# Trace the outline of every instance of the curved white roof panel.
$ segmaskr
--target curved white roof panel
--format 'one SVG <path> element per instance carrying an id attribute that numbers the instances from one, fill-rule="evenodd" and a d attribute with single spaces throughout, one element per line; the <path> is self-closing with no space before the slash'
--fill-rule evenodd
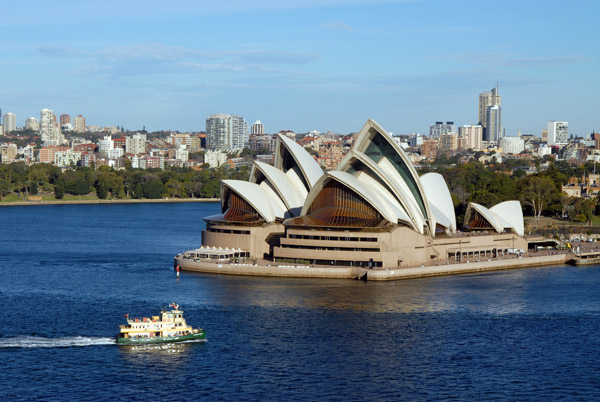
<path id="1" fill-rule="evenodd" d="M 251 181 L 256 183 L 257 177 L 255 169 L 261 172 L 275 189 L 278 195 L 284 202 L 288 210 L 294 210 L 302 207 L 305 199 L 305 195 L 303 195 L 302 191 L 298 188 L 298 184 L 293 182 L 284 172 L 270 165 L 261 162 L 255 161 L 251 173 Z"/>
<path id="2" fill-rule="evenodd" d="M 427 200 L 438 223 L 445 222 L 444 226 L 452 233 L 456 233 L 456 222 L 454 206 L 452 200 L 452 198 L 443 176 L 438 173 L 427 173 L 420 177 L 421 183 L 423 187 Z M 438 212 L 434 211 L 434 207 Z"/>
<path id="3" fill-rule="evenodd" d="M 389 165 L 394 168 L 412 195 L 420 209 L 422 214 L 425 218 L 430 220 L 430 229 L 431 233 L 435 233 L 435 222 L 432 222 L 433 218 L 417 173 L 414 167 L 402 149 L 384 129 L 370 118 L 363 127 L 358 135 L 355 143 L 353 147 L 356 151 L 363 153 L 373 160 L 377 164 L 384 159 L 388 159 Z"/>
<path id="4" fill-rule="evenodd" d="M 356 175 L 356 170 L 355 172 L 353 166 L 357 160 L 362 164 L 385 185 L 386 193 L 388 193 L 400 204 L 399 206 L 410 219 L 409 225 L 422 234 L 425 222 L 424 218 L 413 197 L 406 187 L 400 186 L 397 179 L 398 175 L 394 170 L 391 176 L 380 166 L 371 159 L 359 151 L 350 150 L 338 166 L 338 170 L 349 172 Z M 360 180 L 365 181 L 364 176 L 369 175 L 365 173 L 358 176 Z M 377 183 L 381 186 L 384 185 Z"/>
<path id="5" fill-rule="evenodd" d="M 522 208 L 520 202 L 515 200 L 508 201 L 502 202 L 490 208 L 489 210 L 502 219 L 506 228 L 512 228 L 517 235 L 524 236 L 524 222 Z"/>
<path id="6" fill-rule="evenodd" d="M 507 229 L 510 229 L 520 236 L 524 236 L 524 224 L 521 205 L 519 201 L 507 201 L 498 204 L 488 209 L 476 203 L 469 203 L 465 216 L 465 221 L 468 221 L 472 212 L 470 211 L 473 209 L 480 213 L 494 228 L 499 233 L 500 233 Z"/>
<path id="7" fill-rule="evenodd" d="M 504 226 L 497 216 L 487 208 L 479 204 L 472 202 L 470 202 L 468 206 L 467 210 L 465 214 L 465 221 L 468 221 L 471 213 L 470 209 L 473 209 L 479 213 L 483 218 L 487 220 L 498 233 L 504 232 Z"/>
<path id="8" fill-rule="evenodd" d="M 397 223 L 399 219 L 405 221 L 409 218 L 404 212 L 403 216 L 399 216 L 400 212 L 381 197 L 374 196 L 376 192 L 370 187 L 362 183 L 354 176 L 348 173 L 340 171 L 328 171 L 321 179 L 311 191 L 308 196 L 301 213 L 302 216 L 306 215 L 310 206 L 329 180 L 335 180 L 349 188 L 358 194 L 367 202 L 381 214 L 383 218 L 393 223 Z"/>
<path id="9" fill-rule="evenodd" d="M 276 217 L 280 216 L 282 219 L 286 211 L 283 211 L 273 202 L 268 198 L 270 198 L 264 190 L 257 184 L 239 180 L 223 180 L 222 185 L 227 188 L 236 193 L 255 209 L 265 221 L 270 223 L 275 221 Z M 226 200 L 222 193 L 222 210 L 224 209 Z"/>
<path id="10" fill-rule="evenodd" d="M 304 176 L 311 189 L 323 174 L 322 170 L 317 163 L 309 153 L 293 140 L 279 133 L 277 146 L 283 144 L 293 157 Z M 279 167 L 280 161 L 276 161 L 274 166 Z M 279 153 L 276 151 L 276 157 L 279 157 Z"/>

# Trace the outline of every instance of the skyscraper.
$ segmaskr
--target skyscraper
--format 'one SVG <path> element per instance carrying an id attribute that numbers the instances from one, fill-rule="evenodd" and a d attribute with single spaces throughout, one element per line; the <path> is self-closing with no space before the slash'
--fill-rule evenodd
<path id="1" fill-rule="evenodd" d="M 243 117 L 236 115 L 227 115 L 219 113 L 209 116 L 206 120 L 207 150 L 241 150 L 248 146 L 249 138 L 249 131 L 248 126 Z"/>
<path id="2" fill-rule="evenodd" d="M 8 112 L 4 116 L 3 124 L 4 130 L 4 135 L 8 134 L 11 132 L 16 130 L 16 115 L 13 113 Z"/>
<path id="3" fill-rule="evenodd" d="M 496 142 L 502 137 L 501 114 L 501 107 L 498 105 L 494 105 L 487 108 L 486 118 L 486 122 L 487 126 L 485 129 L 486 136 L 485 140 Z"/>
<path id="4" fill-rule="evenodd" d="M 254 135 L 260 135 L 264 134 L 264 126 L 263 124 L 260 120 L 256 120 L 253 124 L 251 130 L 251 134 Z"/>
<path id="5" fill-rule="evenodd" d="M 568 143 L 568 122 L 564 122 L 550 121 L 548 124 L 548 145 L 563 145 Z"/>
<path id="6" fill-rule="evenodd" d="M 488 107 L 498 106 L 498 110 L 501 111 L 501 97 L 498 90 L 498 84 L 496 87 L 487 92 L 480 93 L 479 98 L 479 110 L 478 115 L 479 123 L 483 128 L 483 139 L 487 141 L 497 141 L 500 136 L 499 136 L 492 140 L 489 135 L 487 131 L 487 127 Z M 499 126 L 500 130 L 499 132 L 502 133 L 502 125 L 500 120 L 497 125 Z M 497 114 L 494 111 L 493 114 Z M 497 113 L 501 115 L 501 112 Z"/>

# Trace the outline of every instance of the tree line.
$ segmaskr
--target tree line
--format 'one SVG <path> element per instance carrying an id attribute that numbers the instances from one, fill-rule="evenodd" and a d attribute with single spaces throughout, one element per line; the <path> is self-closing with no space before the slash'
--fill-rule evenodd
<path id="1" fill-rule="evenodd" d="M 220 182 L 224 179 L 249 180 L 249 167 L 245 166 L 233 169 L 222 167 L 214 169 L 208 168 L 197 170 L 186 168 L 151 169 L 147 170 L 128 168 L 120 171 L 103 165 L 98 168 L 75 167 L 64 171 L 51 164 L 36 164 L 29 166 L 22 162 L 0 165 L 0 199 L 12 193 L 23 199 L 31 195 L 53 195 L 57 199 L 62 199 L 67 194 L 78 196 L 96 196 L 100 199 L 158 199 L 166 197 L 173 198 L 216 198 L 220 196 Z M 526 215 L 537 217 L 543 216 L 556 216 L 579 222 L 590 222 L 599 211 L 600 206 L 596 195 L 584 198 L 569 197 L 562 193 L 562 186 L 572 176 L 580 177 L 594 172 L 593 162 L 574 167 L 563 161 L 549 160 L 549 167 L 544 170 L 540 169 L 540 160 L 536 164 L 538 173 L 528 175 L 521 167 L 522 161 L 510 159 L 501 164 L 487 165 L 472 159 L 469 163 L 459 164 L 453 159 L 442 158 L 421 167 L 420 173 L 435 171 L 443 175 L 449 187 L 455 208 L 458 226 L 462 225 L 468 203 L 473 202 L 489 207 L 508 200 L 521 200 Z"/>
<path id="2" fill-rule="evenodd" d="M 134 169 L 117 170 L 103 165 L 97 169 L 82 167 L 77 167 L 63 171 L 52 164 L 36 164 L 29 166 L 23 162 L 0 165 L 0 199 L 12 193 L 21 198 L 38 195 L 51 195 L 60 200 L 67 194 L 78 196 L 96 196 L 100 199 L 158 199 L 166 197 L 175 198 L 216 198 L 220 196 L 220 182 L 224 179 L 236 179 L 247 180 L 249 173 L 249 167 L 231 169 L 224 167 L 213 169 L 194 170 L 188 168 L 150 169 L 146 170 Z"/>
<path id="3" fill-rule="evenodd" d="M 581 178 L 583 174 L 588 175 L 594 171 L 593 161 L 577 166 L 571 166 L 566 161 L 540 160 L 535 162 L 537 173 L 527 174 L 522 166 L 524 162 L 517 159 L 509 159 L 500 164 L 486 165 L 474 159 L 465 164 L 451 163 L 454 161 L 443 158 L 422 167 L 421 173 L 436 171 L 444 176 L 449 187 L 455 208 L 458 226 L 462 225 L 469 201 L 490 207 L 504 201 L 513 200 L 521 201 L 525 215 L 532 216 L 538 220 L 542 216 L 560 217 L 573 221 L 591 223 L 595 214 L 600 213 L 598 199 L 596 194 L 584 198 L 570 197 L 562 192 L 562 186 L 573 176 Z M 549 162 L 546 170 L 541 168 L 541 162 Z"/>

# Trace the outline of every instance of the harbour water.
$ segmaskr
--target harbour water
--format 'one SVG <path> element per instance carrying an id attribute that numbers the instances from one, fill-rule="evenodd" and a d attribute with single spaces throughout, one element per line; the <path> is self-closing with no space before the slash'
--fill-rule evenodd
<path id="1" fill-rule="evenodd" d="M 205 275 L 185 272 L 177 279 L 171 265 L 174 254 L 199 246 L 204 216 L 218 212 L 218 203 L 161 204 L 69 205 L 0 208 L 0 299 L 3 303 L 0 324 L 0 401 L 23 400 L 66 401 L 79 400 L 346 400 L 591 400 L 600 398 L 600 267 L 548 267 L 390 282 L 261 278 Z M 132 316 L 152 315 L 171 302 L 179 303 L 189 323 L 207 329 L 206 343 L 133 347 L 116 347 L 113 337 L 127 312 Z"/>

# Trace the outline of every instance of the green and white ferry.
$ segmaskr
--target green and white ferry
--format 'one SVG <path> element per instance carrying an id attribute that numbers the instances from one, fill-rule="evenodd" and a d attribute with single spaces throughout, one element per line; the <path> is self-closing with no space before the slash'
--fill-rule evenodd
<path id="1" fill-rule="evenodd" d="M 188 325 L 183 317 L 183 311 L 179 309 L 179 305 L 173 303 L 169 306 L 173 309 L 163 309 L 160 316 L 156 316 L 139 318 L 130 318 L 126 313 L 127 325 L 120 325 L 120 331 L 116 338 L 117 344 L 122 345 L 133 345 L 163 343 L 194 341 L 204 341 L 206 334 L 204 329 L 195 329 Z"/>

